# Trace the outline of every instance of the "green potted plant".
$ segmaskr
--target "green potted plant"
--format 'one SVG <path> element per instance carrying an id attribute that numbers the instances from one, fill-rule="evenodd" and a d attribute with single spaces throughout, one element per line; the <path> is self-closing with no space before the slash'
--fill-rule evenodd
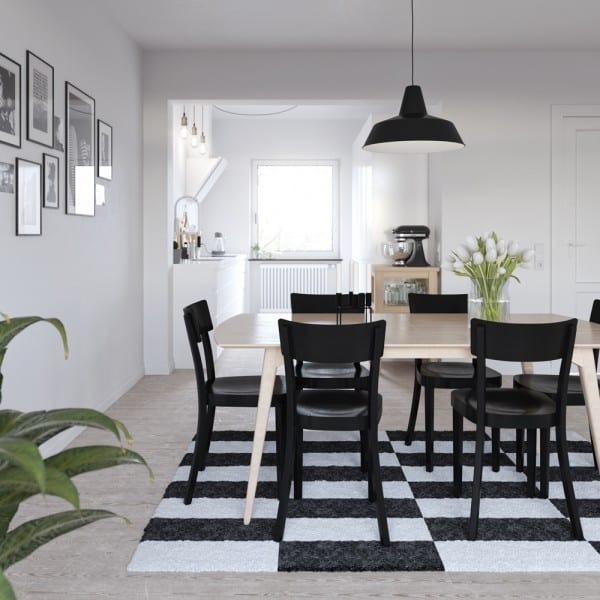
<path id="1" fill-rule="evenodd" d="M 46 411 L 22 412 L 15 410 L 0 410 L 0 600 L 11 600 L 16 598 L 14 591 L 4 572 L 7 568 L 28 556 L 39 547 L 57 537 L 99 520 L 119 516 L 109 510 L 80 508 L 78 491 L 72 479 L 75 475 L 124 464 L 143 464 L 152 473 L 143 457 L 121 445 L 122 437 L 131 443 L 131 437 L 124 424 L 95 410 L 82 408 L 66 408 Z M 39 450 L 40 445 L 72 426 L 86 426 L 104 430 L 115 436 L 120 445 L 98 445 L 69 448 L 44 459 Z M 21 502 L 38 494 L 49 494 L 66 500 L 73 509 L 30 520 L 11 529 L 11 522 Z M 0 312 L 0 370 L 9 343 L 26 328 L 35 323 L 44 321 L 54 326 L 61 336 L 65 357 L 68 358 L 68 344 L 65 330 L 61 321 L 53 318 L 31 317 L 11 318 Z M 0 371 L 0 400 L 3 375 Z"/>

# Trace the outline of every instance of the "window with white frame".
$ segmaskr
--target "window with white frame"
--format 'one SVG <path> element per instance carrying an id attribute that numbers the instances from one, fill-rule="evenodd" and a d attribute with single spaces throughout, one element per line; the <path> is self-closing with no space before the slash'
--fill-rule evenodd
<path id="1" fill-rule="evenodd" d="M 339 258 L 339 165 L 337 160 L 254 160 L 252 167 L 252 208 L 254 217 L 252 243 L 264 255 L 270 255 L 274 258 L 299 258 L 316 259 Z"/>

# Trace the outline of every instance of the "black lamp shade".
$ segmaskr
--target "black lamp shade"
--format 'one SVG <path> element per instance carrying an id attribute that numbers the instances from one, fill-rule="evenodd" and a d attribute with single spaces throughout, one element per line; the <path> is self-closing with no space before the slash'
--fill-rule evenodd
<path id="1" fill-rule="evenodd" d="M 375 124 L 363 146 L 365 150 L 384 153 L 426 153 L 455 150 L 461 148 L 465 145 L 456 128 L 451 121 L 428 115 L 420 86 L 412 85 L 406 87 L 399 115 L 385 120 Z"/>

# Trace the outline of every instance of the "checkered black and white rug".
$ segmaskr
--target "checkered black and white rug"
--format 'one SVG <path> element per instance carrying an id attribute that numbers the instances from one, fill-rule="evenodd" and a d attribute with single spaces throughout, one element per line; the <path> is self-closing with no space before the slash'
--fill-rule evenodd
<path id="1" fill-rule="evenodd" d="M 273 542 L 271 534 L 278 503 L 276 497 L 275 443 L 272 432 L 268 434 L 251 525 L 242 524 L 252 432 L 234 431 L 215 431 L 206 470 L 200 473 L 192 505 L 186 506 L 182 503 L 194 445 L 190 446 L 147 527 L 127 570 L 136 572 L 159 571 L 169 572 L 372 571 L 479 571 L 490 572 L 535 571 L 600 571 L 600 478 L 594 468 L 590 445 L 576 434 L 569 434 L 569 457 L 586 541 L 572 541 L 554 444 L 550 448 L 550 499 L 526 498 L 525 474 L 514 471 L 514 433 L 503 430 L 501 468 L 495 474 L 488 465 L 484 469 L 478 541 L 465 540 L 470 506 L 472 467 L 463 467 L 463 498 L 452 496 L 452 432 L 436 433 L 434 472 L 425 472 L 424 433 L 417 434 L 412 446 L 404 446 L 404 431 L 380 432 L 380 453 L 391 543 L 387 549 L 380 545 L 374 505 L 367 501 L 367 480 L 359 468 L 359 433 L 305 431 L 303 499 L 290 503 L 283 542 Z M 473 465 L 474 432 L 465 432 L 465 465 Z"/>

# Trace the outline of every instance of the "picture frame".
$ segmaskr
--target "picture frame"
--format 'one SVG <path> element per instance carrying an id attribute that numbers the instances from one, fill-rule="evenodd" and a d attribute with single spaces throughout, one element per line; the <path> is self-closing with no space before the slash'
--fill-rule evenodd
<path id="1" fill-rule="evenodd" d="M 111 181 L 112 179 L 113 149 L 112 136 L 112 127 L 98 118 L 97 125 L 97 156 L 98 170 L 97 174 L 98 178 Z"/>
<path id="2" fill-rule="evenodd" d="M 95 100 L 90 96 L 72 84 L 68 80 L 65 84 L 65 204 L 66 215 L 95 216 L 95 175 L 96 171 L 95 152 Z"/>
<path id="3" fill-rule="evenodd" d="M 43 208 L 59 209 L 59 157 L 45 153 L 43 155 Z"/>
<path id="4" fill-rule="evenodd" d="M 3 54 L 0 53 L 0 143 L 5 144 L 19 148 L 21 147 L 21 65 Z"/>
<path id="5" fill-rule="evenodd" d="M 7 193 L 11 194 L 14 193 L 14 187 L 15 175 L 14 164 L 10 163 L 0 162 L 0 193 Z"/>
<path id="6" fill-rule="evenodd" d="M 39 144 L 50 148 L 54 148 L 54 67 L 32 52 L 27 50 L 26 56 L 27 70 L 27 139 Z"/>
<path id="7" fill-rule="evenodd" d="M 24 159 L 16 158 L 16 236 L 30 236 L 41 235 L 42 231 L 42 195 L 41 184 L 42 164 Z"/>

